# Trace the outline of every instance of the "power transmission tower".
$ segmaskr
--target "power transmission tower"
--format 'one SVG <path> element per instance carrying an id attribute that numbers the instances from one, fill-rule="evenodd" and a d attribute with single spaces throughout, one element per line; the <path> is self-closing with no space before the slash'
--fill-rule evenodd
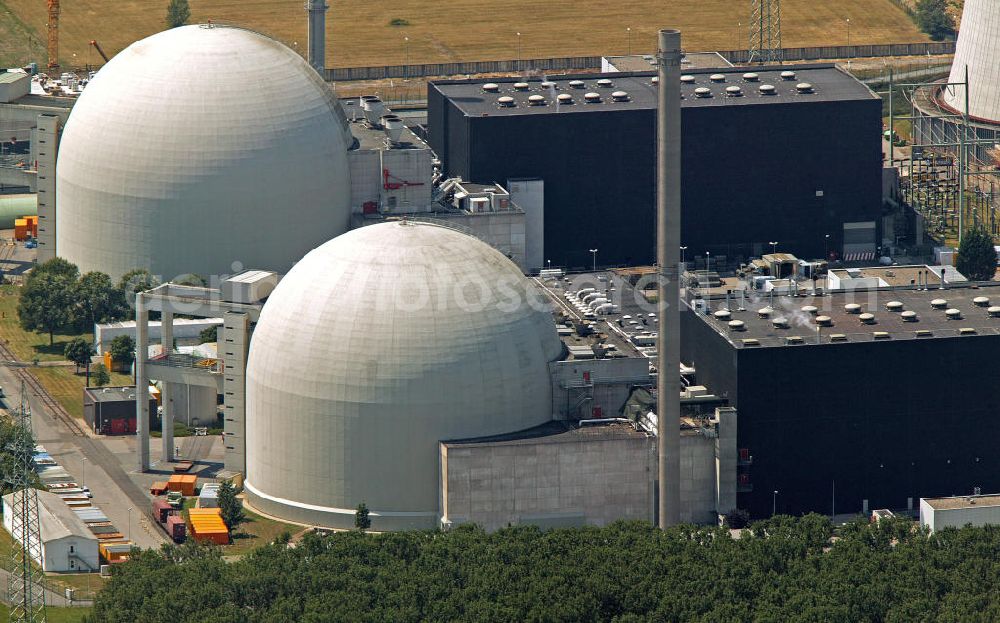
<path id="1" fill-rule="evenodd" d="M 781 63 L 783 59 L 781 36 L 781 23 L 780 0 L 751 0 L 751 7 L 750 38 L 748 64 L 757 63 L 766 64 Z"/>
<path id="2" fill-rule="evenodd" d="M 14 419 L 18 429 L 9 444 L 8 451 L 14 460 L 14 467 L 9 477 L 12 492 L 11 514 L 11 533 L 15 541 L 12 548 L 8 590 L 10 601 L 9 620 L 13 623 L 44 623 L 46 619 L 44 588 L 44 576 L 40 566 L 41 556 L 41 540 L 37 490 L 31 486 L 34 450 L 31 423 L 31 413 L 26 401 L 25 387 L 22 380 L 21 389 L 21 405 Z"/>

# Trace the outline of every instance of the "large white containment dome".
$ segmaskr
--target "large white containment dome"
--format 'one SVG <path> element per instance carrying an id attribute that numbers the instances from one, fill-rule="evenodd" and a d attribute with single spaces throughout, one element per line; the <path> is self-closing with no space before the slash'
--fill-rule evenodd
<path id="1" fill-rule="evenodd" d="M 353 528 L 356 505 L 363 502 L 370 508 L 374 531 L 434 527 L 438 518 L 439 441 L 507 433 L 527 429 L 552 419 L 549 363 L 562 354 L 553 319 L 535 288 L 505 256 L 477 239 L 438 225 L 392 222 L 355 229 L 311 252 L 281 281 L 264 306 L 250 345 L 246 397 L 247 494 L 252 507 L 289 520 L 335 528 Z"/>
<path id="2" fill-rule="evenodd" d="M 951 83 L 964 82 L 967 68 L 969 81 L 968 114 L 976 119 L 993 122 L 1000 122 L 1000 0 L 965 0 L 956 50 L 949 79 Z M 953 109 L 959 112 L 965 112 L 965 88 L 961 86 L 945 88 L 944 101 Z"/>
<path id="3" fill-rule="evenodd" d="M 146 268 L 166 279 L 190 273 L 206 276 L 234 273 L 233 263 L 284 272 L 308 251 L 348 229 L 350 214 L 350 185 L 347 155 L 349 130 L 342 106 L 317 73 L 293 50 L 267 37 L 241 28 L 193 25 L 162 32 L 130 45 L 99 71 L 76 103 L 63 132 L 57 162 L 56 252 L 86 271 L 101 270 L 115 277 L 134 268 Z"/>

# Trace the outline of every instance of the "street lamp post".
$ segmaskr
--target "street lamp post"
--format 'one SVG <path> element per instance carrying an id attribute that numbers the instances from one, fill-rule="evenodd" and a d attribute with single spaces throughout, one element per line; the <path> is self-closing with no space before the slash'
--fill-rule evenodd
<path id="1" fill-rule="evenodd" d="M 768 243 L 772 246 L 772 254 L 776 253 L 776 247 L 778 243 L 777 241 L 772 241 Z"/>
<path id="2" fill-rule="evenodd" d="M 847 30 L 847 45 L 850 46 L 851 44 L 851 22 L 850 18 L 846 18 Z"/>
<path id="3" fill-rule="evenodd" d="M 626 28 L 627 34 L 627 39 L 628 43 L 627 48 L 627 53 L 630 57 L 632 53 L 631 42 L 631 29 L 632 28 L 628 27 Z"/>
<path id="4" fill-rule="evenodd" d="M 409 77 L 409 67 L 410 63 L 409 44 L 409 37 L 404 37 L 405 53 L 405 63 L 406 67 L 405 72 L 406 76 L 405 77 L 408 81 Z"/>
<path id="5" fill-rule="evenodd" d="M 706 257 L 706 272 L 711 270 L 710 269 L 710 251 L 706 251 L 705 253 Z"/>
<path id="6" fill-rule="evenodd" d="M 82 456 L 82 483 L 85 488 L 86 486 L 86 466 L 87 460 L 85 456 Z"/>
<path id="7" fill-rule="evenodd" d="M 133 509 L 134 508 L 130 507 L 126 510 L 128 510 L 128 522 L 127 537 L 126 537 L 130 542 L 131 538 L 131 513 Z"/>
<path id="8" fill-rule="evenodd" d="M 825 234 L 825 253 L 824 260 L 829 260 L 829 244 L 830 234 Z"/>
<path id="9" fill-rule="evenodd" d="M 683 267 L 685 264 L 685 251 L 686 251 L 688 247 L 686 246 L 680 246 L 679 248 L 681 252 L 681 263 Z"/>
<path id="10" fill-rule="evenodd" d="M 516 35 L 517 39 L 517 54 L 516 56 L 517 60 L 517 65 L 515 69 L 519 70 L 521 66 L 521 33 L 517 31 Z"/>
<path id="11" fill-rule="evenodd" d="M 776 498 L 778 494 L 778 490 L 774 490 L 773 492 L 772 505 L 772 516 L 776 515 Z"/>
<path id="12" fill-rule="evenodd" d="M 593 272 L 596 272 L 596 255 L 598 251 L 598 249 L 594 248 L 595 249 L 591 249 L 588 251 L 592 254 L 593 264 Z"/>
<path id="13" fill-rule="evenodd" d="M 547 259 L 547 267 L 550 268 L 551 268 L 551 259 Z"/>

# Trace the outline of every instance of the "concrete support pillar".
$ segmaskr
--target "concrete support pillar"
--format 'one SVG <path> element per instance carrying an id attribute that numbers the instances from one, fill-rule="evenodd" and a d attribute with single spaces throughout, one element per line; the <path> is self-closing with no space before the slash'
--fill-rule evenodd
<path id="1" fill-rule="evenodd" d="M 658 311 L 660 326 L 658 341 L 658 408 L 658 524 L 661 529 L 680 523 L 680 372 L 679 259 L 681 210 L 681 146 L 680 91 L 681 36 L 678 30 L 660 30 L 658 43 L 657 186 L 657 262 L 659 270 Z"/>
<path id="2" fill-rule="evenodd" d="M 135 300 L 136 320 L 136 357 L 135 361 L 137 426 L 137 467 L 140 472 L 148 471 L 150 464 L 150 420 L 148 386 L 148 380 L 146 376 L 146 361 L 148 354 L 148 314 L 143 293 L 138 293 Z"/>
<path id="3" fill-rule="evenodd" d="M 173 399 L 175 394 L 173 384 L 162 382 L 162 413 L 161 423 L 163 462 L 168 463 L 174 461 L 174 412 Z M 161 315 L 161 345 L 164 355 L 171 354 L 173 343 L 172 324 L 173 316 L 172 312 L 163 311 Z"/>
<path id="4" fill-rule="evenodd" d="M 738 459 L 737 436 L 737 410 L 731 407 L 718 407 L 715 412 L 715 418 L 717 423 L 716 452 L 716 512 L 720 515 L 725 515 L 737 508 L 737 469 Z"/>
<path id="5" fill-rule="evenodd" d="M 219 330 L 218 351 L 223 361 L 224 422 L 225 470 L 246 474 L 245 416 L 246 367 L 250 337 L 250 319 L 245 313 L 228 312 L 223 316 L 224 324 Z"/>
<path id="6" fill-rule="evenodd" d="M 56 161 L 60 127 L 60 118 L 54 115 L 40 114 L 37 120 L 37 128 L 34 134 L 35 141 L 33 146 L 37 161 L 37 189 L 38 213 L 37 258 L 39 264 L 56 257 Z"/>

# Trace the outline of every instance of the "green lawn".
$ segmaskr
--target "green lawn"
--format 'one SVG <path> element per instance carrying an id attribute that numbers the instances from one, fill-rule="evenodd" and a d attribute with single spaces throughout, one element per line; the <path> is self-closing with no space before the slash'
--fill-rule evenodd
<path id="1" fill-rule="evenodd" d="M 91 609 L 78 607 L 70 608 L 66 608 L 46 607 L 46 620 L 50 623 L 75 623 L 82 622 L 85 616 L 90 613 Z M 6 605 L 0 603 L 0 619 L 4 620 L 8 620 L 8 609 Z"/>
<path id="2" fill-rule="evenodd" d="M 73 367 L 36 367 L 29 370 L 63 407 L 73 416 L 79 418 L 83 417 L 82 393 L 86 382 L 85 373 L 75 373 Z M 111 373 L 111 385 L 132 385 L 132 380 L 130 375 Z"/>
<path id="3" fill-rule="evenodd" d="M 26 331 L 21 328 L 18 320 L 17 307 L 19 296 L 19 288 L 15 286 L 0 286 L 0 337 L 21 361 L 31 362 L 36 358 L 40 361 L 64 361 L 63 352 L 66 344 L 75 337 L 81 336 L 93 340 L 91 333 L 56 334 L 53 345 L 49 344 L 49 335 Z"/>
<path id="4" fill-rule="evenodd" d="M 279 521 L 263 517 L 245 509 L 247 521 L 239 527 L 238 531 L 232 535 L 232 544 L 223 548 L 222 553 L 226 555 L 238 555 L 247 553 L 256 548 L 270 543 L 283 532 L 288 532 L 293 535 L 304 530 L 302 526 L 284 523 Z"/>

